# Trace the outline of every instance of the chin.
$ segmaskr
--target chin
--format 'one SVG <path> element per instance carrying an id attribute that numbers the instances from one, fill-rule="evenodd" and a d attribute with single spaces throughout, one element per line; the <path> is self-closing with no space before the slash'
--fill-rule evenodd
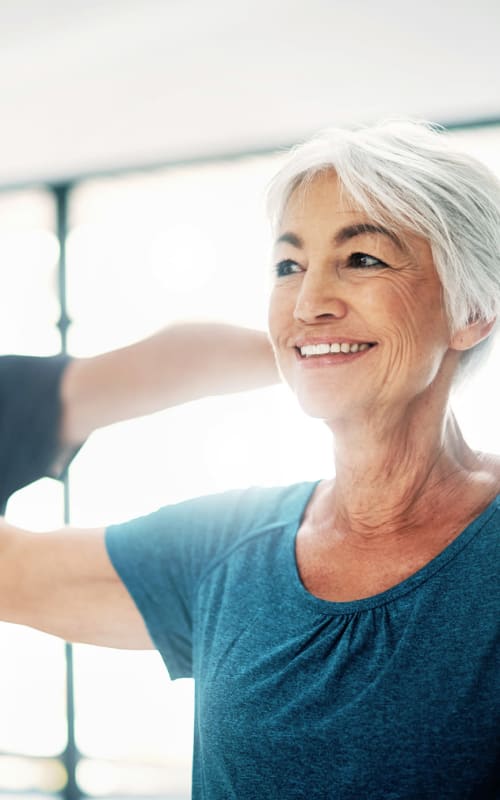
<path id="1" fill-rule="evenodd" d="M 354 405 L 352 397 L 342 396 L 340 392 L 312 391 L 303 389 L 299 390 L 295 388 L 294 393 L 301 408 L 307 416 L 329 422 L 352 416 L 354 412 Z"/>

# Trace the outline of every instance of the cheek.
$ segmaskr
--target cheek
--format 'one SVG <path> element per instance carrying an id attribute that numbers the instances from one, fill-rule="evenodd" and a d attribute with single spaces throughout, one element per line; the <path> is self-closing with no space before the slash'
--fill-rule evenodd
<path id="1" fill-rule="evenodd" d="M 448 327 L 445 316 L 441 288 L 433 282 L 424 279 L 402 282 L 395 284 L 381 276 L 380 282 L 372 287 L 368 286 L 365 296 L 365 308 L 369 309 L 371 317 L 379 317 L 384 328 L 398 331 L 407 339 L 414 339 L 416 347 L 423 338 L 448 337 Z"/>
<path id="2" fill-rule="evenodd" d="M 282 379 L 293 388 L 294 381 L 295 351 L 289 346 L 294 327 L 294 317 L 295 301 L 290 292 L 280 287 L 272 290 L 270 297 L 268 309 L 268 327 L 270 339 L 274 350 L 277 365 Z"/>
<path id="3" fill-rule="evenodd" d="M 380 334 L 387 343 L 386 358 L 383 380 L 389 383 L 392 375 L 399 374 L 407 382 L 410 372 L 426 383 L 435 375 L 449 342 L 449 331 L 442 303 L 440 287 L 419 280 L 408 284 L 385 286 L 384 303 L 377 308 L 377 297 L 375 292 L 371 298 L 373 314 L 378 314 L 381 321 Z"/>
<path id="4" fill-rule="evenodd" d="M 294 320 L 293 316 L 295 305 L 295 300 L 290 291 L 274 287 L 271 292 L 268 309 L 268 325 L 271 340 L 276 348 L 285 341 L 289 330 Z"/>

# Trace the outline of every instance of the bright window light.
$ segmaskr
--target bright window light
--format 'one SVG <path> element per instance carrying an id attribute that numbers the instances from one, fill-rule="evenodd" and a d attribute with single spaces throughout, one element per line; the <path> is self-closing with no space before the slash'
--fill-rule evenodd
<path id="1" fill-rule="evenodd" d="M 48 355 L 58 352 L 60 341 L 56 325 L 60 310 L 57 298 L 56 273 L 59 251 L 58 242 L 53 230 L 54 218 L 54 205 L 52 197 L 46 192 L 23 191 L 13 194 L 0 195 L 0 286 L 0 352 L 36 355 Z"/>

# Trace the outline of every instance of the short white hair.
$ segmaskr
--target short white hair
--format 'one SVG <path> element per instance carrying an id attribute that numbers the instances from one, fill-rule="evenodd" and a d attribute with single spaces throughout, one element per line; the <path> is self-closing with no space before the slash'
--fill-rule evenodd
<path id="1" fill-rule="evenodd" d="M 443 128 L 427 122 L 398 120 L 352 129 L 332 128 L 293 148 L 288 159 L 270 184 L 268 206 L 274 228 L 278 226 L 290 195 L 299 186 L 306 185 L 319 173 L 331 170 L 335 172 L 344 190 L 356 206 L 364 210 L 375 220 L 400 232 L 412 232 L 426 239 L 430 244 L 434 261 L 443 289 L 445 307 L 452 332 L 462 328 L 472 320 L 494 321 L 500 315 L 500 181 L 484 164 L 457 149 Z M 484 341 L 462 355 L 461 367 L 476 366 L 486 354 L 487 347 Z"/>

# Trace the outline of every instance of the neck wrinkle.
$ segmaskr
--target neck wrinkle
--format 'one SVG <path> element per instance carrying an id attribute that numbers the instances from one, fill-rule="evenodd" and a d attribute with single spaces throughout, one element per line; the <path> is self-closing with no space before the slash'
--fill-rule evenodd
<path id="1" fill-rule="evenodd" d="M 377 421 L 363 427 L 352 425 L 350 431 L 344 425 L 341 432 L 335 432 L 334 447 L 336 477 L 330 488 L 327 502 L 330 506 L 330 523 L 336 531 L 354 533 L 367 540 L 380 535 L 401 534 L 439 520 L 441 510 L 449 507 L 450 502 L 459 495 L 472 471 L 480 468 L 476 457 L 464 440 L 453 413 L 445 406 L 441 409 L 434 408 L 427 402 L 413 415 L 410 410 L 384 427 Z"/>

